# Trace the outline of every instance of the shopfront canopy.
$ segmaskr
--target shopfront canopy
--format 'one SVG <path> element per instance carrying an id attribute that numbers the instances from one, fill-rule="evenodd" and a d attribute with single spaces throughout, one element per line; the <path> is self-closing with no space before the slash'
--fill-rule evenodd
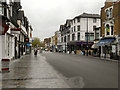
<path id="1" fill-rule="evenodd" d="M 104 39 L 100 40 L 97 44 L 94 45 L 96 46 L 101 46 L 110 45 L 114 40 L 115 42 L 115 38 L 110 38 L 108 39 Z"/>

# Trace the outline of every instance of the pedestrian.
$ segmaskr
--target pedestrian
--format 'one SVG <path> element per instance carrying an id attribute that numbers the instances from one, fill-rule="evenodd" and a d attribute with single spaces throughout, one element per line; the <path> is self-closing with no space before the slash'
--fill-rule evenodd
<path id="1" fill-rule="evenodd" d="M 35 47 L 34 54 L 36 57 L 37 55 L 38 50 L 36 48 Z"/>

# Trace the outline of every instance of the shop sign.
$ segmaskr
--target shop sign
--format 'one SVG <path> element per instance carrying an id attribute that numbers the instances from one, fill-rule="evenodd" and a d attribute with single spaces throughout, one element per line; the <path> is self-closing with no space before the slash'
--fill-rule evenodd
<path id="1" fill-rule="evenodd" d="M 20 29 L 19 28 L 17 29 L 13 28 L 15 29 L 11 29 L 11 32 L 14 34 L 20 34 Z"/>
<path id="2" fill-rule="evenodd" d="M 116 51 L 116 46 L 114 45 L 112 45 L 112 52 L 115 53 Z"/>

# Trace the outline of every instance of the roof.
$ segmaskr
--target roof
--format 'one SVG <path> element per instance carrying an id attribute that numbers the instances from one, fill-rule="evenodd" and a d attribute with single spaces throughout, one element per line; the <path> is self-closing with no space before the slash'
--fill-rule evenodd
<path id="1" fill-rule="evenodd" d="M 75 17 L 74 19 L 77 18 L 100 18 L 100 15 L 98 14 L 92 14 L 84 13 L 80 15 Z"/>

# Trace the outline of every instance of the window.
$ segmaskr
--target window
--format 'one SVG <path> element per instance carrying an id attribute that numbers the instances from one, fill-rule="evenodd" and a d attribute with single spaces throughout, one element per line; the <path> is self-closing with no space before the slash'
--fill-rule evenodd
<path id="1" fill-rule="evenodd" d="M 93 41 L 94 40 L 94 36 L 92 34 L 89 39 L 91 40 L 89 41 Z"/>
<path id="2" fill-rule="evenodd" d="M 106 10 L 106 17 L 108 18 L 112 18 L 113 9 L 111 8 L 110 8 Z"/>
<path id="3" fill-rule="evenodd" d="M 66 39 L 66 35 L 64 38 L 64 42 L 68 41 Z"/>
<path id="4" fill-rule="evenodd" d="M 71 32 L 73 32 L 73 26 L 71 29 Z"/>
<path id="5" fill-rule="evenodd" d="M 70 41 L 70 35 L 68 35 L 68 41 Z"/>
<path id="6" fill-rule="evenodd" d="M 78 33 L 78 41 L 80 41 L 80 33 Z"/>
<path id="7" fill-rule="evenodd" d="M 63 42 L 63 36 L 61 39 L 61 42 Z"/>
<path id="8" fill-rule="evenodd" d="M 111 8 L 110 8 L 110 19 L 112 16 L 113 9 Z"/>
<path id="9" fill-rule="evenodd" d="M 96 33 L 96 38 L 94 39 L 99 39 L 99 33 Z"/>
<path id="10" fill-rule="evenodd" d="M 93 20 L 93 23 L 96 23 L 97 21 L 97 19 L 95 17 Z"/>
<path id="11" fill-rule="evenodd" d="M 80 22 L 80 18 L 77 18 L 77 22 Z"/>
<path id="12" fill-rule="evenodd" d="M 109 12 L 110 11 L 106 10 L 106 17 L 109 18 Z"/>
<path id="13" fill-rule="evenodd" d="M 80 31 L 80 25 L 77 26 L 78 31 Z"/>
<path id="14" fill-rule="evenodd" d="M 96 27 L 97 26 L 93 26 L 93 31 L 95 31 Z"/>
<path id="15" fill-rule="evenodd" d="M 106 26 L 106 35 L 110 35 L 110 28 L 108 24 Z"/>
<path id="16" fill-rule="evenodd" d="M 74 24 L 76 22 L 74 18 Z"/>
<path id="17" fill-rule="evenodd" d="M 72 34 L 72 41 L 76 40 L 75 39 L 75 34 Z"/>
<path id="18" fill-rule="evenodd" d="M 0 15 L 3 14 L 2 8 L 2 4 L 0 4 Z"/>
<path id="19" fill-rule="evenodd" d="M 74 33 L 76 31 L 76 27 L 74 25 Z"/>
<path id="20" fill-rule="evenodd" d="M 111 26 L 111 35 L 114 35 L 114 28 L 115 27 Z"/>

